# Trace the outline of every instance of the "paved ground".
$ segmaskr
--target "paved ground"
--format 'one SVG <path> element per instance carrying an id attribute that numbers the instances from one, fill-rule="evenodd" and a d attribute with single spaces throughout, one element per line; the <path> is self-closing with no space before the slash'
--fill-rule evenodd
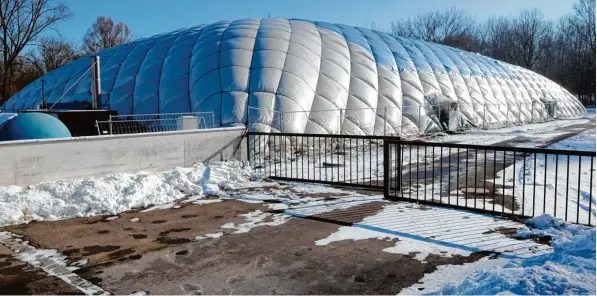
<path id="1" fill-rule="evenodd" d="M 271 210 L 272 203 L 252 203 L 236 200 L 228 200 L 204 205 L 182 204 L 178 208 L 123 212 L 115 219 L 109 216 L 66 220 L 51 222 L 33 222 L 28 224 L 1 228 L 2 231 L 21 236 L 37 249 L 55 249 L 66 257 L 69 265 L 83 262 L 75 274 L 110 293 L 121 294 L 143 291 L 156 294 L 393 294 L 420 281 L 426 273 L 433 272 L 440 265 L 474 262 L 495 252 L 484 251 L 446 256 L 443 251 L 427 255 L 424 260 L 414 258 L 418 252 L 398 254 L 381 251 L 401 242 L 395 239 L 382 239 L 345 240 L 317 246 L 314 241 L 326 238 L 343 226 L 349 226 L 378 213 L 393 203 L 376 201 L 372 192 L 344 190 L 335 192 L 307 193 L 302 198 L 317 199 L 324 204 L 302 210 L 304 218 L 280 214 L 285 210 Z M 0 244 L 0 294 L 72 294 L 81 292 L 61 278 L 49 276 L 43 267 L 34 267 L 16 258 L 16 252 Z M 268 195 L 272 197 L 296 194 L 289 185 L 231 192 L 234 196 Z M 479 216 L 484 225 L 474 231 L 486 233 L 488 239 L 495 236 L 495 231 L 503 231 L 501 220 Z M 430 210 L 405 204 L 400 212 L 407 211 L 415 219 L 424 219 L 413 225 L 436 222 L 429 218 Z M 343 207 L 319 213 L 310 213 L 305 211 L 345 203 Z M 404 223 L 404 217 L 391 214 L 385 221 L 394 225 Z M 250 223 L 249 213 L 262 213 L 261 221 Z M 238 226 L 248 222 L 254 228 L 246 229 L 226 227 L 230 222 Z M 351 203 L 350 198 L 356 197 L 375 199 L 369 202 Z M 466 217 L 444 213 L 453 217 L 456 225 Z M 451 233 L 438 224 L 432 227 L 438 232 Z M 221 237 L 195 240 L 197 236 L 203 237 L 221 233 Z M 467 244 L 471 244 L 479 239 L 473 237 Z M 450 237 L 439 237 L 448 242 Z"/>

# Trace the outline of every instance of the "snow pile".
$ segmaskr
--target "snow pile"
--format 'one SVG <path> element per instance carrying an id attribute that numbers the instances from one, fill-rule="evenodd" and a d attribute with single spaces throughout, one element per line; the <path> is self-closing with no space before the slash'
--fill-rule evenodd
<path id="1" fill-rule="evenodd" d="M 167 204 L 190 195 L 199 197 L 210 194 L 217 194 L 220 190 L 244 186 L 256 178 L 251 169 L 245 166 L 240 162 L 221 162 L 208 165 L 198 164 L 190 168 L 183 168 L 179 167 L 158 173 L 139 172 L 134 174 L 118 173 L 95 179 L 45 182 L 23 188 L 15 186 L 0 187 L 0 225 L 24 223 L 34 220 L 55 220 L 76 217 L 86 217 L 103 214 L 115 214 L 135 208 Z"/>
<path id="2" fill-rule="evenodd" d="M 595 295 L 596 291 L 595 287 L 596 283 L 595 270 L 596 234 L 594 228 L 577 225 L 565 224 L 562 220 L 545 215 L 530 219 L 527 223 L 531 228 L 525 227 L 519 231 L 518 235 L 523 237 L 548 235 L 552 237 L 553 253 L 535 256 L 524 259 L 513 260 L 504 266 L 475 272 L 458 285 L 451 284 L 444 287 L 439 293 L 444 294 L 539 294 L 543 295 L 560 294 L 590 294 Z"/>

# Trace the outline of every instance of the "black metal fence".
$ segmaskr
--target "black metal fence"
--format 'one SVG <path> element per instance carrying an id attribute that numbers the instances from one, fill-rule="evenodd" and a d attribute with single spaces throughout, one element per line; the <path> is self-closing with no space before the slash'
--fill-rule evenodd
<path id="1" fill-rule="evenodd" d="M 278 133 L 270 133 L 250 132 L 248 142 L 248 153 L 252 167 L 271 178 L 284 180 L 309 182 L 383 189 L 383 146 L 384 140 L 392 139 L 391 137 L 377 136 L 340 135 Z"/>
<path id="2" fill-rule="evenodd" d="M 390 199 L 435 204 L 497 214 L 504 216 L 531 217 L 546 213 L 573 223 L 594 225 L 595 201 L 593 196 L 594 186 L 595 152 L 526 148 L 471 145 L 390 140 L 385 142 L 384 152 L 385 176 L 391 176 L 385 179 L 385 196 Z"/>
<path id="3" fill-rule="evenodd" d="M 372 136 L 293 134 L 249 132 L 248 148 L 252 166 L 267 177 L 285 180 L 313 182 L 384 190 L 384 195 L 387 199 L 439 205 L 507 216 L 531 217 L 546 213 L 573 223 L 595 225 L 595 204 L 594 191 L 595 152 L 437 143 L 401 140 L 394 137 Z"/>

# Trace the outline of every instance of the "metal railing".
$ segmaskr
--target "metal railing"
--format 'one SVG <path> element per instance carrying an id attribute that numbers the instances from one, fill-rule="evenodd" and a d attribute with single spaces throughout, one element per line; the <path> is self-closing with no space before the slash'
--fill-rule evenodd
<path id="1" fill-rule="evenodd" d="M 594 173 L 595 169 L 595 152 L 437 143 L 402 140 L 396 137 L 249 132 L 247 144 L 248 154 L 251 166 L 266 177 L 283 180 L 311 182 L 383 190 L 386 199 L 438 205 L 519 218 L 535 216 L 546 213 L 573 223 L 595 225 Z"/>
<path id="2" fill-rule="evenodd" d="M 488 146 L 389 140 L 384 143 L 384 152 L 385 176 L 391 176 L 384 180 L 385 196 L 390 199 L 442 205 L 507 216 L 532 217 L 546 213 L 573 223 L 594 225 L 594 185 L 595 152 L 528 148 Z"/>
<path id="3" fill-rule="evenodd" d="M 196 129 L 203 129 L 215 127 L 215 117 L 213 112 L 189 112 L 187 113 L 175 113 L 153 114 L 117 115 L 110 115 L 109 120 L 105 121 L 97 121 L 96 126 L 98 131 L 98 135 L 125 134 L 156 132 L 161 132 Z"/>
<path id="4" fill-rule="evenodd" d="M 381 189 L 383 184 L 383 140 L 392 138 L 381 136 L 329 135 L 249 132 L 247 145 L 250 162 L 253 168 L 268 177 L 284 180 L 302 181 L 373 188 Z"/>

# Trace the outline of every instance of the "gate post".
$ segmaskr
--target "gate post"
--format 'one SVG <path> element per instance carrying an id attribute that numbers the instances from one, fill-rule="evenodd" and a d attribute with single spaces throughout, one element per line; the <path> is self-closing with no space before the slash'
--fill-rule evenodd
<path id="1" fill-rule="evenodd" d="M 384 179 L 383 183 L 384 191 L 384 198 L 388 200 L 390 193 L 390 183 L 391 185 L 390 178 L 391 180 L 390 169 L 391 164 L 390 157 L 390 151 L 389 147 L 390 143 L 387 139 L 383 139 L 383 161 Z"/>
<path id="2" fill-rule="evenodd" d="M 247 128 L 246 136 L 246 140 L 247 156 L 247 161 L 249 165 L 250 168 L 251 166 L 251 156 L 250 141 L 250 137 L 251 135 Z"/>

